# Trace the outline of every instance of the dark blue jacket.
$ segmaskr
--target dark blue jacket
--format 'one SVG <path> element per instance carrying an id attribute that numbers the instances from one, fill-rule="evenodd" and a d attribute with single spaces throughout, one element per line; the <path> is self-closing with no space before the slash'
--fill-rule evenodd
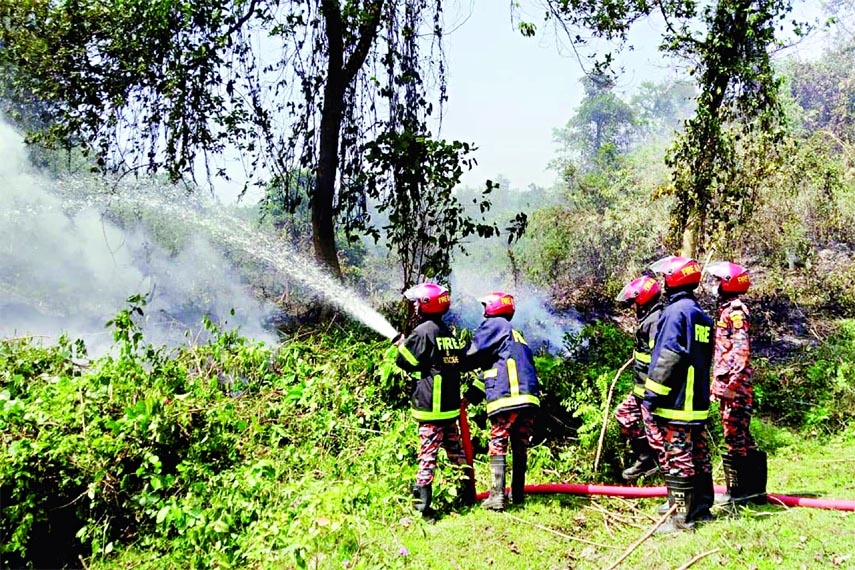
<path id="1" fill-rule="evenodd" d="M 486 395 L 488 416 L 514 409 L 538 407 L 540 391 L 532 352 L 521 333 L 514 329 L 505 317 L 487 317 L 475 332 L 463 364 L 463 370 L 482 369 L 481 381 L 475 383 L 475 387 Z"/>
<path id="2" fill-rule="evenodd" d="M 713 321 L 701 308 L 691 291 L 679 290 L 667 295 L 666 304 L 660 317 L 645 388 L 644 404 L 657 417 L 671 423 L 697 425 L 705 423 L 709 412 L 710 375 L 713 350 Z"/>
<path id="3" fill-rule="evenodd" d="M 651 355 L 655 340 L 658 324 L 661 315 L 662 307 L 661 302 L 657 302 L 644 314 L 639 315 L 639 321 L 635 335 L 633 374 L 634 383 L 633 394 L 642 399 L 645 393 L 645 385 L 648 375 L 648 371 L 651 360 Z"/>
<path id="4" fill-rule="evenodd" d="M 421 422 L 433 422 L 457 419 L 460 411 L 460 360 L 466 348 L 465 343 L 455 337 L 451 331 L 440 318 L 422 321 L 398 348 L 397 365 L 408 373 L 417 382 L 411 398 L 413 418 Z"/>

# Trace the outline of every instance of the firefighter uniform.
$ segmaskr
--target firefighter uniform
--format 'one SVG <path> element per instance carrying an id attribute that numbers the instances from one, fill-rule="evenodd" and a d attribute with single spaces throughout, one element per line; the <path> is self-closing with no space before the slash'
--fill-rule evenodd
<path id="1" fill-rule="evenodd" d="M 750 365 L 750 340 L 749 336 L 750 314 L 746 306 L 738 296 L 726 295 L 721 299 L 715 329 L 715 345 L 713 379 L 711 391 L 713 398 L 718 399 L 727 452 L 722 455 L 729 497 L 724 500 L 739 503 L 750 501 L 765 503 L 766 454 L 757 448 L 749 430 L 754 403 L 753 371 Z"/>
<path id="2" fill-rule="evenodd" d="M 644 416 L 647 412 L 641 405 L 644 395 L 647 376 L 662 306 L 660 302 L 653 302 L 650 306 L 637 309 L 640 311 L 647 310 L 638 314 L 639 320 L 635 335 L 635 341 L 633 369 L 633 390 L 616 409 L 615 416 L 622 433 L 628 440 L 636 458 L 635 464 L 623 471 L 623 479 L 630 481 L 642 476 L 651 476 L 658 471 L 657 462 L 661 462 L 661 457 L 664 452 L 664 444 L 658 432 L 648 431 L 645 426 L 651 421 L 644 422 Z"/>
<path id="3" fill-rule="evenodd" d="M 419 423 L 420 449 L 418 458 L 419 468 L 413 492 L 417 499 L 417 507 L 426 515 L 430 510 L 431 491 L 439 448 L 444 448 L 450 462 L 464 469 L 468 465 L 461 445 L 458 424 L 460 409 L 460 375 L 459 364 L 466 347 L 464 342 L 456 338 L 439 315 L 423 320 L 398 347 L 397 366 L 408 372 L 415 381 L 415 388 L 411 396 L 412 415 Z M 462 488 L 464 502 L 473 503 L 475 498 L 464 496 L 467 488 L 466 484 Z"/>
<path id="4" fill-rule="evenodd" d="M 464 369 L 482 369 L 481 377 L 467 392 L 467 399 L 476 403 L 486 398 L 487 413 L 491 423 L 489 451 L 493 481 L 489 497 L 484 503 L 484 507 L 499 510 L 504 509 L 505 467 L 509 440 L 513 456 L 511 498 L 514 503 L 521 504 L 524 500 L 524 487 L 527 458 L 527 452 L 536 412 L 539 407 L 539 385 L 532 352 L 521 333 L 513 328 L 509 320 L 500 316 L 486 318 L 475 332 L 464 365 Z"/>
<path id="5" fill-rule="evenodd" d="M 668 489 L 670 504 L 676 504 L 678 510 L 663 530 L 672 530 L 691 527 L 693 521 L 707 519 L 713 499 L 711 462 L 706 436 L 706 424 L 709 412 L 709 382 L 713 348 L 713 322 L 697 302 L 692 291 L 685 287 L 671 290 L 666 289 L 666 299 L 659 323 L 647 379 L 643 404 L 650 412 L 653 420 L 648 426 L 648 430 L 665 440 L 662 467 Z"/>

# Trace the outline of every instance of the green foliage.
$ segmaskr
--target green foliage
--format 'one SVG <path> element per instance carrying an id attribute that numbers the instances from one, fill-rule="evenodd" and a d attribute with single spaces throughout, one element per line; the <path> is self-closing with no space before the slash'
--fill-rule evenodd
<path id="1" fill-rule="evenodd" d="M 207 323 L 212 338 L 205 344 L 168 350 L 148 344 L 135 324 L 145 316 L 145 298 L 135 297 L 110 321 L 116 343 L 111 353 L 86 364 L 84 345 L 65 338 L 47 349 L 24 339 L 0 341 L 0 483 L 4 497 L 0 527 L 3 561 L 12 566 L 56 567 L 79 564 L 79 555 L 89 567 L 295 567 L 400 567 L 408 564 L 405 545 L 429 534 L 411 515 L 408 488 L 416 469 L 417 430 L 407 411 L 408 382 L 394 364 L 394 348 L 365 339 L 364 332 L 332 329 L 320 334 L 305 330 L 274 350 Z M 617 381 L 608 413 L 609 426 L 598 475 L 591 470 L 608 391 L 617 369 L 632 355 L 632 338 L 611 323 L 596 322 L 565 338 L 566 357 L 538 356 L 536 364 L 544 388 L 540 443 L 530 451 L 529 481 L 616 480 L 626 450 L 610 413 L 632 386 L 628 371 Z M 767 450 L 784 449 L 794 441 L 791 433 L 777 426 L 788 424 L 819 431 L 840 431 L 855 411 L 855 323 L 846 320 L 829 342 L 782 366 L 759 361 L 757 391 L 764 422 L 755 421 L 754 432 Z M 435 504 L 443 513 L 456 509 L 458 472 L 441 459 L 435 487 Z M 485 452 L 488 427 L 477 419 L 484 406 L 471 411 L 473 440 L 477 453 Z M 483 489 L 489 467 L 479 457 L 475 468 Z M 479 521 L 480 510 L 464 514 L 466 521 Z M 710 426 L 716 441 L 721 441 L 720 425 Z"/>
<path id="2" fill-rule="evenodd" d="M 855 412 L 855 322 L 850 320 L 842 321 L 837 331 L 820 346 L 812 348 L 806 348 L 785 365 L 772 366 L 766 361 L 760 361 L 757 368 L 756 390 L 761 413 L 773 415 L 777 423 L 798 428 L 828 431 L 837 431 L 847 425 Z"/>
<path id="3" fill-rule="evenodd" d="M 578 440 L 575 450 L 561 450 L 557 453 L 570 453 L 574 459 L 570 468 L 585 476 L 589 476 L 603 419 L 603 409 L 610 386 L 616 373 L 632 354 L 632 338 L 612 324 L 597 322 L 585 326 L 576 334 L 565 335 L 566 358 L 539 357 L 537 364 L 543 393 L 542 406 L 544 413 L 559 418 L 564 427 L 571 426 Z M 616 385 L 613 398 L 620 398 L 628 392 L 632 382 L 630 372 L 624 372 Z M 609 453 L 602 464 L 607 465 L 615 460 L 619 438 L 615 425 L 609 443 Z M 550 434 L 556 441 L 560 441 L 556 434 Z"/>
<path id="4" fill-rule="evenodd" d="M 445 280 L 450 275 L 454 251 L 462 248 L 465 239 L 474 234 L 486 238 L 498 233 L 498 226 L 485 223 L 483 215 L 492 206 L 486 196 L 495 188 L 490 181 L 476 201 L 480 214 L 480 221 L 473 220 L 453 193 L 465 168 L 471 168 L 474 160 L 467 156 L 474 148 L 467 143 L 433 140 L 429 134 L 420 134 L 406 130 L 402 132 L 386 132 L 365 146 L 365 158 L 370 167 L 362 179 L 367 196 L 378 202 L 378 213 L 386 219 L 384 226 L 386 246 L 395 254 L 400 263 L 403 285 L 408 286 L 426 278 Z M 375 241 L 380 238 L 380 231 L 363 223 L 362 227 L 374 236 Z"/>
<path id="5" fill-rule="evenodd" d="M 666 180 L 661 147 L 651 146 L 635 150 L 625 156 L 619 168 L 574 175 L 565 181 L 567 185 L 561 197 L 561 204 L 542 208 L 532 214 L 527 233 L 519 243 L 519 257 L 528 261 L 521 267 L 526 276 L 538 285 L 551 288 L 557 304 L 581 309 L 611 307 L 609 299 L 630 279 L 636 277 L 644 267 L 663 253 L 662 238 L 668 227 L 668 199 L 654 200 L 657 186 Z"/>
<path id="6" fill-rule="evenodd" d="M 341 274 L 336 241 L 337 216 L 345 220 L 361 214 L 364 198 L 361 187 L 349 183 L 363 168 L 361 146 L 386 126 L 396 126 L 398 101 L 416 101 L 431 114 L 430 89 L 422 85 L 420 75 L 435 72 L 439 106 L 445 102 L 445 66 L 435 61 L 433 49 L 443 49 L 443 2 L 370 0 L 344 3 L 321 1 L 282 3 L 275 0 L 145 0 L 54 2 L 4 0 L 0 2 L 0 63 L 9 83 L 2 87 L 19 101 L 34 100 L 42 120 L 26 120 L 32 141 L 64 149 L 79 148 L 92 158 L 91 168 L 104 172 L 166 172 L 171 180 L 194 179 L 199 163 L 204 163 L 209 174 L 227 179 L 235 174 L 209 160 L 230 151 L 241 154 L 248 185 L 277 186 L 292 198 L 307 198 L 311 211 L 314 254 L 336 275 Z M 289 184 L 289 172 L 313 171 L 312 185 Z"/>
<path id="7" fill-rule="evenodd" d="M 803 112 L 800 118 L 803 127 L 809 132 L 827 131 L 839 140 L 855 142 L 855 125 L 851 97 L 852 90 L 855 85 L 855 71 L 851 64 L 855 51 L 855 42 L 851 38 L 847 41 L 832 42 L 829 48 L 823 56 L 814 61 L 787 61 L 784 66 L 784 72 L 789 79 L 788 90 Z"/>
<path id="8" fill-rule="evenodd" d="M 564 145 L 564 150 L 580 162 L 583 170 L 606 169 L 616 161 L 619 155 L 626 151 L 638 129 L 639 123 L 634 109 L 622 100 L 613 92 L 614 82 L 607 75 L 598 75 L 591 77 L 585 77 L 582 81 L 585 91 L 585 96 L 575 114 L 563 129 L 555 133 L 555 138 Z M 566 170 L 567 166 L 561 169 Z"/>
<path id="9" fill-rule="evenodd" d="M 71 355 L 81 353 L 67 341 L 47 350 L 19 340 L 0 344 L 0 415 L 3 453 L 0 480 L 4 494 L 2 526 L 4 560 L 30 561 L 38 567 L 77 563 L 77 554 L 97 560 L 109 556 L 124 544 L 186 558 L 192 567 L 252 565 L 264 561 L 272 544 L 285 565 L 305 566 L 318 551 L 351 553 L 358 550 L 362 534 L 386 516 L 396 516 L 405 503 L 403 482 L 412 477 L 413 449 L 398 444 L 404 433 L 414 442 L 415 433 L 407 414 L 387 405 L 401 385 L 394 371 L 381 367 L 383 350 L 344 331 L 285 344 L 277 352 L 207 324 L 214 336 L 207 344 L 170 351 L 147 344 L 134 323 L 143 314 L 144 300 L 138 297 L 112 320 L 117 349 L 82 370 L 71 362 Z M 38 549 L 49 531 L 56 549 Z M 374 465 L 370 479 L 363 475 L 366 464 Z"/>
<path id="10" fill-rule="evenodd" d="M 689 120 L 667 156 L 672 175 L 674 201 L 670 246 L 679 246 L 682 238 L 683 254 L 696 255 L 696 247 L 712 248 L 721 232 L 738 225 L 750 210 L 754 176 L 740 176 L 742 166 L 738 141 L 745 131 L 759 130 L 769 137 L 764 148 L 776 143 L 782 116 L 778 95 L 779 81 L 771 64 L 770 48 L 778 44 L 774 33 L 791 9 L 790 1 L 719 0 L 710 5 L 687 2 L 656 4 L 629 1 L 607 2 L 589 2 L 582 0 L 550 0 L 547 15 L 560 20 L 571 35 L 578 29 L 590 30 L 596 37 L 625 41 L 633 23 L 658 12 L 668 22 L 659 47 L 663 52 L 690 62 L 690 74 L 697 78 L 699 94 L 695 116 Z M 598 60 L 595 75 L 602 75 L 611 63 L 611 53 Z M 577 33 L 574 41 L 583 41 Z"/>

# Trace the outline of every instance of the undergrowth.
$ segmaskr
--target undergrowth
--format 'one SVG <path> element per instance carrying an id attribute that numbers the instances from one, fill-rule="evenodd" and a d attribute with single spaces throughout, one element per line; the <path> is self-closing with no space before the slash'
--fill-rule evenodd
<path id="1" fill-rule="evenodd" d="M 110 354 L 84 363 L 85 345 L 64 337 L 56 346 L 41 346 L 27 339 L 0 341 L 0 496 L 2 500 L 0 555 L 3 567 L 50 567 L 85 566 L 290 568 L 403 567 L 413 561 L 403 553 L 422 523 L 411 518 L 409 489 L 416 470 L 417 430 L 408 413 L 408 381 L 394 365 L 394 349 L 369 332 L 355 327 L 296 332 L 278 348 L 257 344 L 207 322 L 211 339 L 204 344 L 169 349 L 148 344 L 135 324 L 145 309 L 144 299 L 137 297 L 110 322 L 116 344 Z M 618 368 L 631 356 L 631 338 L 612 325 L 597 322 L 566 338 L 567 359 L 540 355 L 536 361 L 545 392 L 535 445 L 530 454 L 529 481 L 615 481 L 626 457 L 626 445 L 610 417 L 597 473 L 593 468 L 603 417 L 603 405 Z M 835 433 L 855 408 L 852 385 L 855 356 L 855 323 L 846 320 L 828 343 L 782 366 L 759 365 L 758 397 L 765 422 L 758 422 L 757 437 L 770 452 L 793 442 L 775 423 Z M 489 431 L 482 406 L 470 410 L 478 481 L 488 480 L 485 449 Z M 456 512 L 456 473 L 442 460 L 433 502 L 442 513 Z M 617 380 L 608 414 L 631 387 L 628 371 Z M 712 423 L 713 438 L 720 442 L 720 427 Z"/>

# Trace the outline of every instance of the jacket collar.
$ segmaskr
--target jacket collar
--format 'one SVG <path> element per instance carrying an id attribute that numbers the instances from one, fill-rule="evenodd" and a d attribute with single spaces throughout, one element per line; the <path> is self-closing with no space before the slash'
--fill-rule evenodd
<path id="1" fill-rule="evenodd" d="M 661 310 L 663 304 L 661 298 L 656 301 L 648 304 L 642 307 L 638 307 L 636 314 L 638 320 L 642 320 L 655 311 Z"/>
<path id="2" fill-rule="evenodd" d="M 694 294 L 692 290 L 683 288 L 685 289 L 670 290 L 672 291 L 666 291 L 666 295 L 665 304 L 669 305 L 683 299 L 690 299 L 695 300 Z"/>

